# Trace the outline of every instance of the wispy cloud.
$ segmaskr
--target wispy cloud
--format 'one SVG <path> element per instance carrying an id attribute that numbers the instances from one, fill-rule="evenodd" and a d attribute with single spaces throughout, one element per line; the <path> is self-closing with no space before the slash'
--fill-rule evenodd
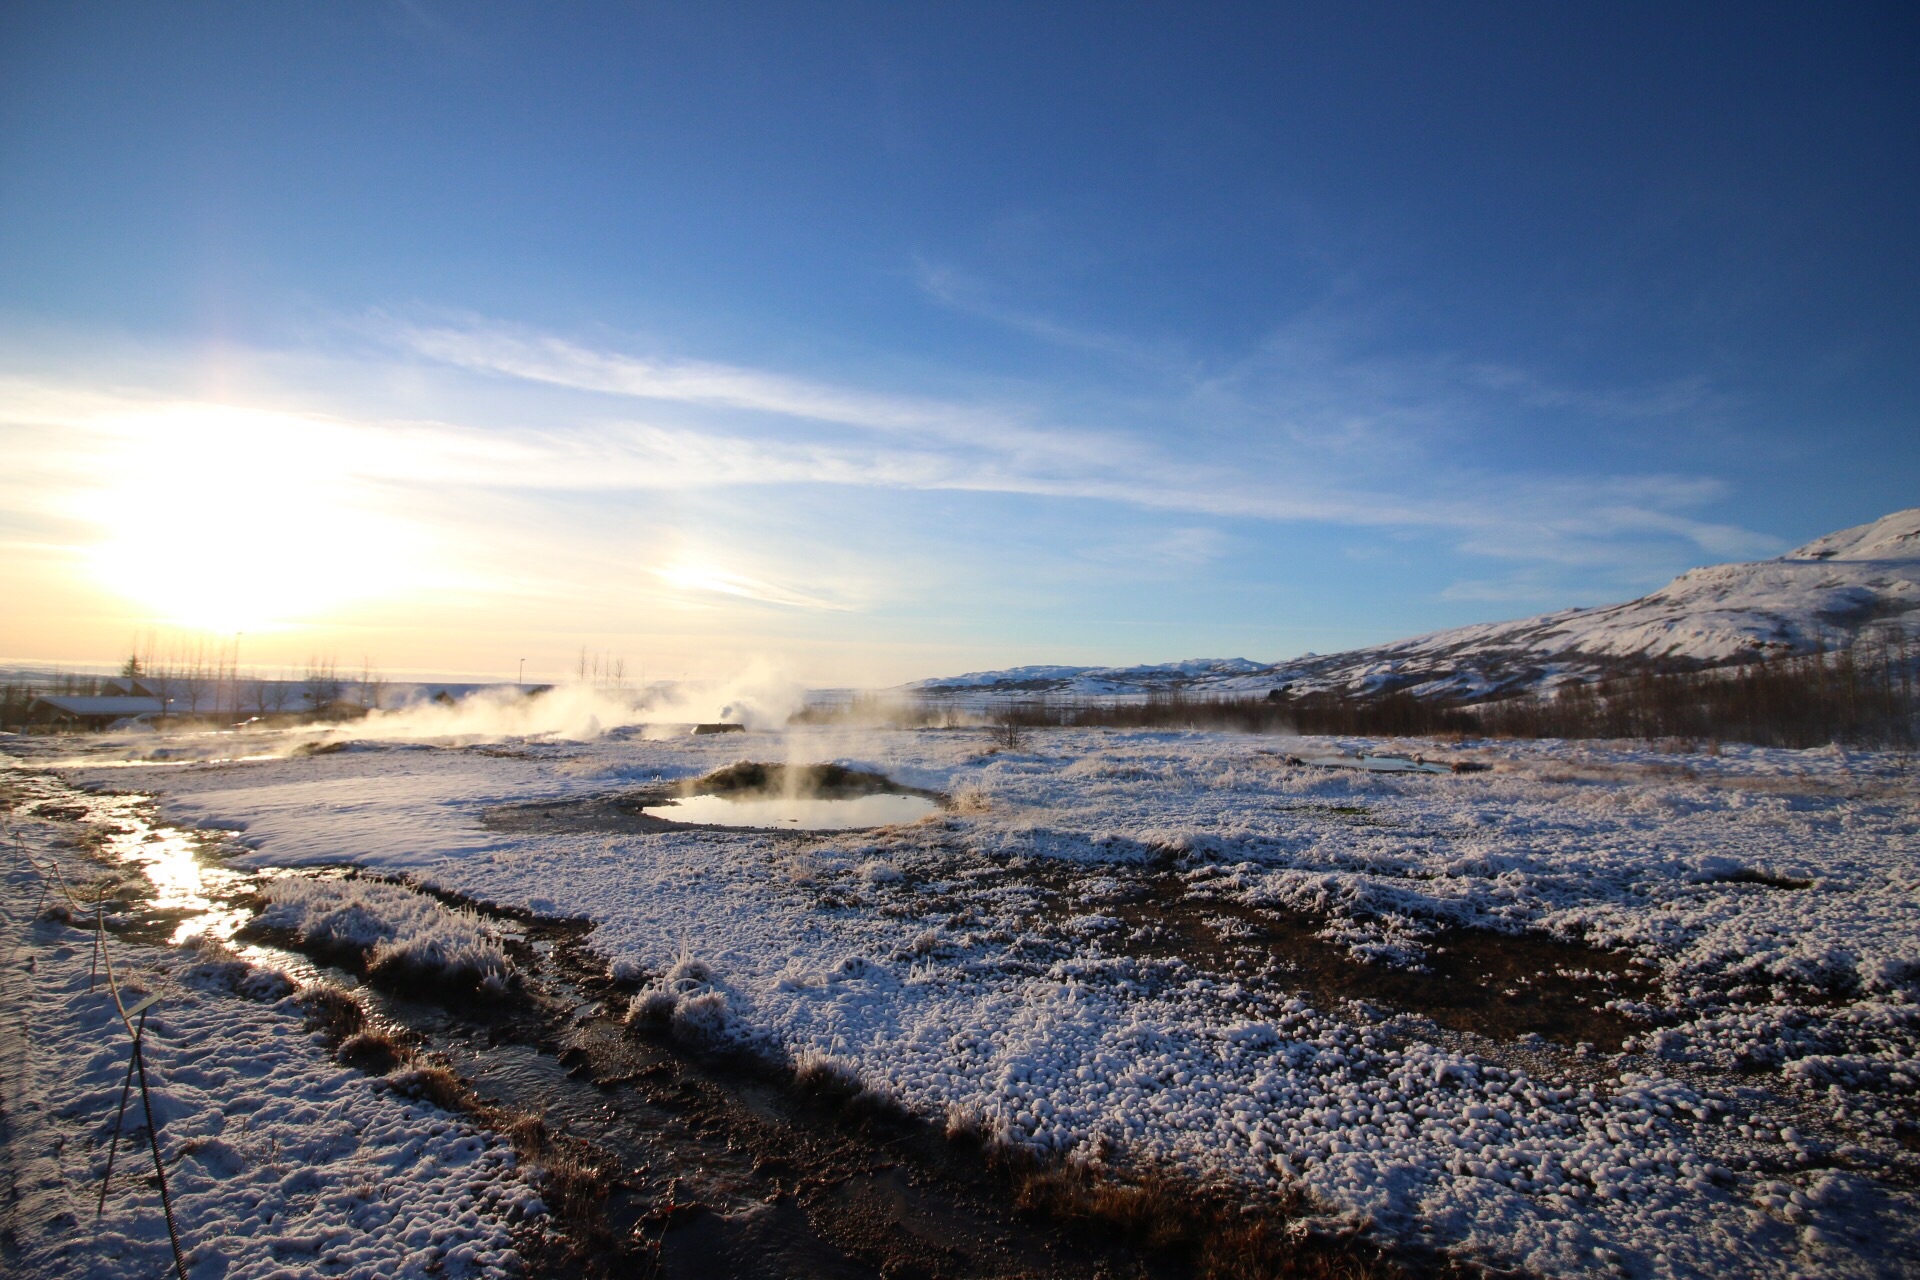
<path id="1" fill-rule="evenodd" d="M 1193 387 L 1192 405 L 1219 413 L 1228 398 L 1235 423 L 1264 427 L 1236 440 L 1164 438 L 1156 442 L 1129 431 L 1035 423 L 1035 411 L 872 393 L 732 364 L 646 357 L 590 348 L 562 339 L 481 324 L 468 327 L 400 325 L 390 331 L 407 351 L 464 369 L 623 398 L 744 411 L 790 421 L 777 435 L 705 427 L 607 424 L 552 433 L 555 441 L 520 479 L 598 487 L 807 482 L 990 491 L 1074 498 L 1254 519 L 1331 521 L 1366 526 L 1401 524 L 1465 530 L 1510 524 L 1484 497 L 1487 488 L 1526 490 L 1524 478 L 1493 479 L 1449 467 L 1427 473 L 1423 484 L 1386 489 L 1364 483 L 1367 475 L 1398 471 L 1387 456 L 1435 425 L 1445 408 L 1418 408 L 1414 371 L 1357 365 L 1336 377 L 1303 379 L 1277 404 L 1244 390 L 1253 381 L 1285 381 L 1280 371 L 1334 364 L 1307 334 L 1276 335 L 1257 358 Z M 1701 499 L 1663 480 L 1640 484 L 1649 499 L 1645 524 L 1724 545 L 1737 532 L 1694 526 L 1671 513 Z M 1552 480 L 1519 507 L 1566 512 L 1570 489 L 1585 488 L 1589 508 L 1622 482 L 1603 476 L 1591 482 Z M 856 445 L 794 431 L 794 420 L 876 433 L 880 439 Z M 1617 512 L 1590 522 L 1593 533 L 1620 522 Z M 592 458 L 585 468 L 568 467 L 568 454 Z"/>
<path id="2" fill-rule="evenodd" d="M 1571 409 L 1602 417 L 1625 419 L 1656 419 L 1687 415 L 1718 414 L 1727 403 L 1708 378 L 1697 376 L 1675 379 L 1647 385 L 1594 390 L 1556 385 L 1534 373 L 1507 365 L 1480 363 L 1463 366 L 1461 372 L 1471 382 L 1514 398 L 1524 404 L 1538 408 Z"/>
<path id="3" fill-rule="evenodd" d="M 995 299 L 987 283 L 951 265 L 916 259 L 912 278 L 924 296 L 944 308 L 1002 327 L 1051 346 L 1113 358 L 1168 376 L 1194 378 L 1200 375 L 1201 366 L 1193 358 L 1170 344 L 1157 344 L 1088 326 L 1071 324 L 1040 313 L 1011 306 Z"/>
<path id="4" fill-rule="evenodd" d="M 804 591 L 744 574 L 697 564 L 678 563 L 651 570 L 656 576 L 675 590 L 685 593 L 724 596 L 792 609 L 846 611 L 852 606 L 814 592 Z"/>
<path id="5" fill-rule="evenodd" d="M 883 430 L 952 428 L 952 410 L 937 404 L 843 389 L 744 367 L 703 361 L 654 359 L 588 348 L 550 335 L 527 334 L 497 326 L 431 327 L 396 325 L 391 336 L 414 353 L 462 368 L 568 388 L 644 399 L 754 411 Z"/>

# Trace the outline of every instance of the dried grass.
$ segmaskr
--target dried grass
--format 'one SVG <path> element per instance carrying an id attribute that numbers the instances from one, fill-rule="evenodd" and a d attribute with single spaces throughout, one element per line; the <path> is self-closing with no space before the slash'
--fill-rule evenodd
<path id="1" fill-rule="evenodd" d="M 404 1096 L 429 1103 L 451 1113 L 471 1115 L 484 1121 L 498 1118 L 499 1112 L 483 1103 L 466 1083 L 445 1067 L 434 1063 L 419 1063 L 416 1059 L 416 1065 L 388 1076 L 388 1083 L 394 1091 Z"/>
<path id="2" fill-rule="evenodd" d="M 366 1019 L 364 1009 L 351 995 L 338 987 L 325 983 L 318 983 L 303 988 L 295 997 L 304 1012 L 306 1029 L 321 1031 L 331 1043 L 342 1043 L 363 1029 Z"/>
<path id="3" fill-rule="evenodd" d="M 365 879 L 319 880 L 291 877 L 271 882 L 264 891 L 270 905 L 254 922 L 261 929 L 289 931 L 314 950 L 345 955 L 363 965 L 368 975 L 393 985 L 452 986 L 505 995 L 514 973 L 502 947 L 477 912 L 447 908 L 428 895 L 407 888 Z"/>
<path id="4" fill-rule="evenodd" d="M 1402 1280 L 1409 1273 L 1378 1246 L 1362 1239 L 1356 1229 L 1334 1234 L 1306 1229 L 1302 1218 L 1312 1208 L 1298 1191 L 1250 1208 L 1231 1193 L 1201 1187 L 1182 1177 L 1153 1174 L 1125 1181 L 1073 1161 L 1047 1163 L 994 1144 L 989 1155 L 1013 1173 L 1017 1210 L 1072 1225 L 1092 1236 L 1110 1239 L 1116 1236 L 1149 1253 L 1184 1261 L 1191 1274 L 1206 1280 Z"/>
<path id="5" fill-rule="evenodd" d="M 539 1115 L 521 1114 L 506 1121 L 500 1128 L 522 1158 L 541 1169 L 542 1195 L 551 1213 L 561 1222 L 572 1245 L 576 1261 L 617 1252 L 618 1245 L 605 1214 L 613 1186 L 612 1176 L 584 1145 L 552 1133 Z"/>
<path id="6" fill-rule="evenodd" d="M 386 1075 L 413 1058 L 413 1048 L 401 1036 L 384 1028 L 374 1027 L 356 1032 L 342 1041 L 335 1053 L 336 1061 L 371 1075 Z"/>

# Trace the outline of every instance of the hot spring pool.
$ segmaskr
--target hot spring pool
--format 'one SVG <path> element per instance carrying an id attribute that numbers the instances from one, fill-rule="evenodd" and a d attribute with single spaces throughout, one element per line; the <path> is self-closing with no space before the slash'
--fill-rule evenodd
<path id="1" fill-rule="evenodd" d="M 915 822 L 939 810 L 937 802 L 921 796 L 890 793 L 876 793 L 838 798 L 790 798 L 783 796 L 753 795 L 740 798 L 710 794 L 690 796 L 642 808 L 643 815 L 678 823 L 768 829 L 809 830 L 854 829 Z"/>

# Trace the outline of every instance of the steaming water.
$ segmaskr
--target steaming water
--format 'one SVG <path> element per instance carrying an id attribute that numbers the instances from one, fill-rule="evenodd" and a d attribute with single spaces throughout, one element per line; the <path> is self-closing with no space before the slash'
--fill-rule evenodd
<path id="1" fill-rule="evenodd" d="M 763 829 L 816 830 L 845 830 L 915 822 L 938 811 L 936 802 L 920 796 L 883 793 L 840 798 L 798 798 L 760 796 L 737 798 L 721 795 L 698 795 L 643 808 L 645 815 L 678 823 Z"/>
<path id="2" fill-rule="evenodd" d="M 1344 768 L 1373 772 L 1403 772 L 1445 774 L 1452 772 L 1447 765 L 1390 756 L 1316 756 L 1303 758 L 1305 764 L 1320 767 Z"/>

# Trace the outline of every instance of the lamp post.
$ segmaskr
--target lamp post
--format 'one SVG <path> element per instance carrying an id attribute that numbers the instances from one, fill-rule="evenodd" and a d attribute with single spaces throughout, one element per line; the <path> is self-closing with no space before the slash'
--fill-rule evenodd
<path id="1" fill-rule="evenodd" d="M 524 666 L 526 659 L 523 657 L 519 659 L 519 675 L 517 683 L 522 687 L 524 686 Z"/>

